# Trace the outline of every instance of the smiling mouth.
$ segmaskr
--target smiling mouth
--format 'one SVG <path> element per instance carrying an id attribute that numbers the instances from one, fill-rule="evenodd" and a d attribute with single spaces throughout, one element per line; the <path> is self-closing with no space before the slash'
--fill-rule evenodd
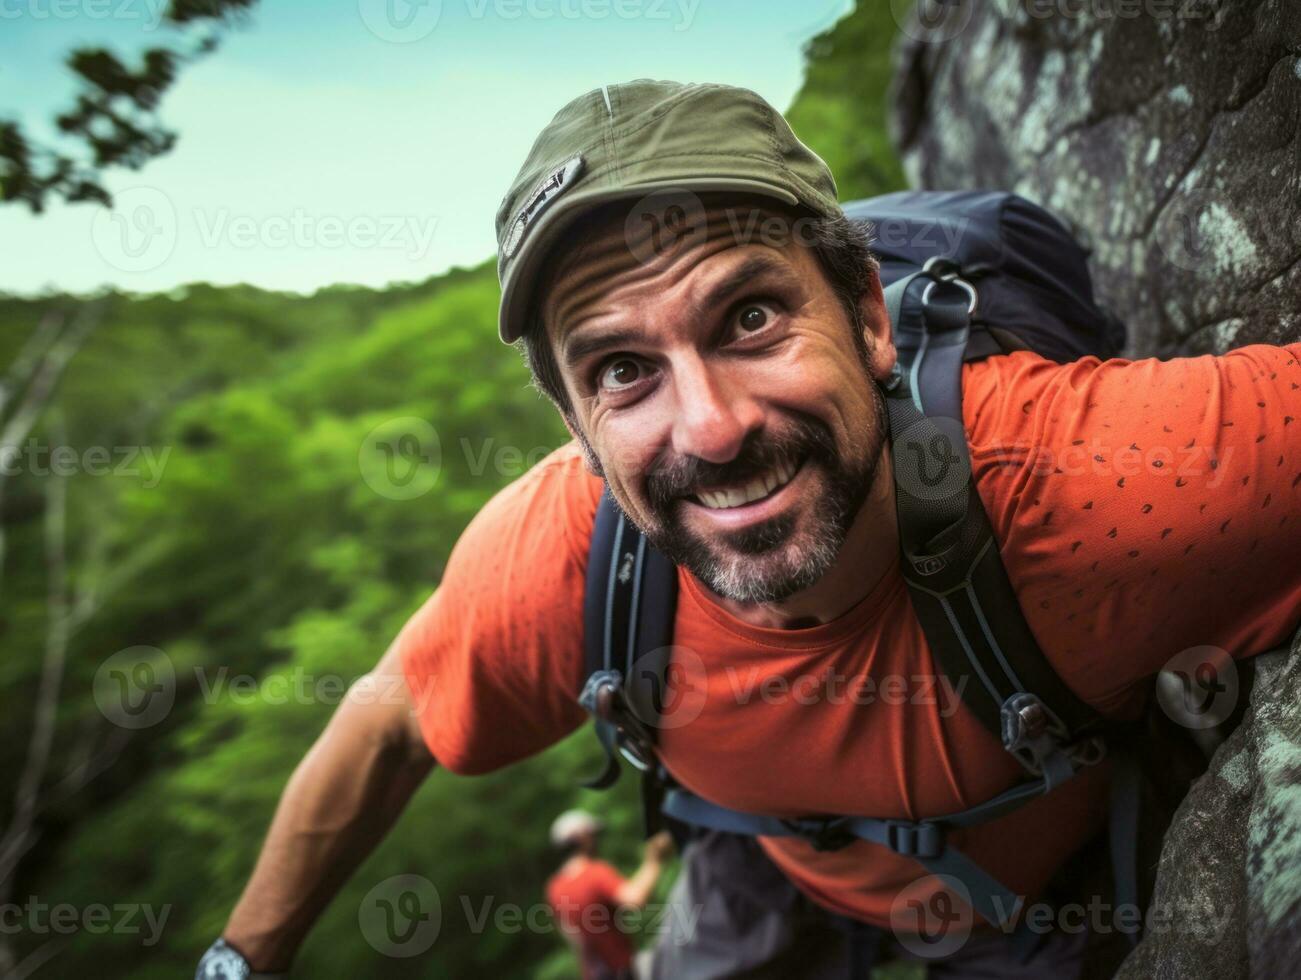
<path id="1" fill-rule="evenodd" d="M 789 483 L 799 471 L 804 461 L 800 460 L 779 462 L 764 472 L 742 483 L 703 490 L 691 495 L 690 499 L 711 510 L 725 510 L 737 508 L 762 500 L 776 493 Z"/>

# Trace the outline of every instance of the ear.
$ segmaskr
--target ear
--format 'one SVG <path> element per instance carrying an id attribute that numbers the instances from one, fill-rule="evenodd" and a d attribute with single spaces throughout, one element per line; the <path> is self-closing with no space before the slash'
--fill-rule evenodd
<path id="1" fill-rule="evenodd" d="M 566 428 L 571 436 L 580 446 L 583 452 L 585 468 L 590 474 L 599 478 L 604 478 L 603 470 L 593 448 L 579 428 L 576 420 L 568 412 L 561 411 L 561 416 Z"/>
<path id="2" fill-rule="evenodd" d="M 865 338 L 870 354 L 870 372 L 878 382 L 884 382 L 890 375 L 897 360 L 897 351 L 893 342 L 892 328 L 886 308 L 879 274 L 874 273 L 871 286 L 860 302 Z"/>

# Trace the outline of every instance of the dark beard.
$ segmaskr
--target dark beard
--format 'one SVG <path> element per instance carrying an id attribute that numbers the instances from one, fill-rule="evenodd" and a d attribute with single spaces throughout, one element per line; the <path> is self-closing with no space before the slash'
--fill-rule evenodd
<path id="1" fill-rule="evenodd" d="M 812 417 L 797 416 L 790 427 L 779 433 L 753 432 L 734 459 L 724 464 L 713 464 L 695 457 L 661 458 L 646 479 L 647 501 L 656 526 L 642 529 L 650 544 L 721 596 L 746 603 L 779 602 L 813 585 L 833 566 L 873 484 L 885 441 L 883 400 L 873 385 L 878 410 L 863 460 L 846 464 L 827 425 Z M 701 487 L 742 484 L 785 460 L 822 471 L 824 489 L 820 498 L 798 514 L 787 512 L 747 528 L 705 539 L 692 532 L 679 517 L 685 499 Z"/>

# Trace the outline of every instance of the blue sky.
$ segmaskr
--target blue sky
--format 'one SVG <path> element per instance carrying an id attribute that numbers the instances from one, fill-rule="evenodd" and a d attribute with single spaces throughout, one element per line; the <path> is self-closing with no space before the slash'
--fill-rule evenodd
<path id="1" fill-rule="evenodd" d="M 138 172 L 114 172 L 106 183 L 118 198 L 116 215 L 92 205 L 52 206 L 38 218 L 15 206 L 0 207 L 0 290 L 29 293 L 52 289 L 86 291 L 106 284 L 150 292 L 197 280 L 306 291 L 341 281 L 376 285 L 417 279 L 493 255 L 493 212 L 538 130 L 569 98 L 602 84 L 642 77 L 725 82 L 753 88 L 781 109 L 788 105 L 801 84 L 801 45 L 848 10 L 849 0 L 797 2 L 722 0 L 426 0 L 413 6 L 404 0 L 262 0 L 247 24 L 228 35 L 219 51 L 185 71 L 164 102 L 163 119 L 181 134 L 176 150 Z M 160 0 L 0 0 L 0 112 L 41 130 L 74 89 L 62 59 L 73 46 L 95 43 L 129 53 L 163 35 L 157 24 Z"/>

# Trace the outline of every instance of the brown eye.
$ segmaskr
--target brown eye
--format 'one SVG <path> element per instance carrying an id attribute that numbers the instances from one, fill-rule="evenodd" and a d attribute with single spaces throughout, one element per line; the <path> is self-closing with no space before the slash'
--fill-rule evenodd
<path id="1" fill-rule="evenodd" d="M 635 361 L 627 358 L 623 358 L 611 362 L 604 370 L 601 377 L 601 384 L 602 388 L 617 390 L 628 386 L 641 379 L 642 373 L 641 366 Z"/>
<path id="2" fill-rule="evenodd" d="M 767 324 L 769 318 L 767 310 L 762 306 L 750 305 L 741 309 L 738 318 L 738 324 L 744 331 L 753 332 L 759 330 Z"/>

